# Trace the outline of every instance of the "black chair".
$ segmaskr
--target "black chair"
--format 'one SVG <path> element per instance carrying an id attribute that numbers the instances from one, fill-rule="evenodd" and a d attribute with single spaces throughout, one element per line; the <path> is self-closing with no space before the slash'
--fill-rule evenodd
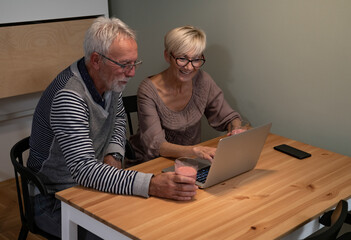
<path id="1" fill-rule="evenodd" d="M 340 230 L 346 219 L 348 214 L 348 204 L 345 200 L 340 200 L 335 209 L 335 210 L 330 211 L 325 214 L 320 218 L 319 222 L 324 225 L 326 226 L 304 239 L 307 240 L 323 240 L 348 239 L 346 238 L 342 238 L 344 235 L 339 238 L 337 238 L 338 235 Z"/>
<path id="2" fill-rule="evenodd" d="M 339 240 L 350 240 L 351 238 L 351 232 L 346 232 L 348 233 L 345 233 L 336 239 Z"/>
<path id="3" fill-rule="evenodd" d="M 138 111 L 137 104 L 137 96 L 135 95 L 131 95 L 133 96 L 126 96 L 122 98 L 126 114 L 127 118 L 130 136 L 134 134 L 133 128 L 132 124 L 131 113 L 136 112 Z M 125 155 L 127 159 L 131 160 L 135 160 L 136 158 L 134 148 L 133 150 L 132 146 L 128 140 L 127 139 L 125 149 L 126 147 L 126 151 Z"/>
<path id="4" fill-rule="evenodd" d="M 23 163 L 23 153 L 29 149 L 29 137 L 26 137 L 15 144 L 12 148 L 10 154 L 11 160 L 14 168 L 17 191 L 19 208 L 22 226 L 19 234 L 18 239 L 26 239 L 29 231 L 34 234 L 38 234 L 48 239 L 61 239 L 52 235 L 37 227 L 35 223 L 34 218 L 33 200 L 29 193 L 28 184 L 30 182 L 32 183 L 40 190 L 41 194 L 46 195 L 48 194 L 45 186 L 39 178 L 33 171 L 26 167 Z"/>
<path id="5" fill-rule="evenodd" d="M 137 102 L 137 96 L 135 95 L 131 95 L 133 96 L 125 96 L 122 98 L 125 110 L 127 117 L 128 124 L 129 128 L 130 135 L 132 135 L 134 134 L 133 129 L 131 115 L 131 113 L 136 112 L 138 111 Z"/>
<path id="6" fill-rule="evenodd" d="M 319 219 L 320 223 L 326 226 L 330 226 L 331 222 L 331 215 L 333 214 L 334 210 L 331 210 L 327 212 Z M 351 232 L 347 232 L 345 233 L 344 233 L 336 239 L 339 240 L 351 240 Z M 344 221 L 344 223 L 351 225 L 351 212 L 348 212 L 348 213 Z"/>

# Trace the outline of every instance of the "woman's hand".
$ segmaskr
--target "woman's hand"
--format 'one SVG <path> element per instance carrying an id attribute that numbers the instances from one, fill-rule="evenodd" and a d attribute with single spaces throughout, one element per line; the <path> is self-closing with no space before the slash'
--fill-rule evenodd
<path id="1" fill-rule="evenodd" d="M 238 128 L 236 129 L 235 129 L 227 133 L 227 136 L 229 136 L 241 133 L 246 131 L 247 129 L 242 128 Z"/>
<path id="2" fill-rule="evenodd" d="M 202 146 L 194 146 L 193 149 L 194 155 L 195 155 L 200 158 L 205 159 L 211 162 L 212 162 L 213 159 L 215 155 L 216 149 L 217 148 Z"/>
<path id="3" fill-rule="evenodd" d="M 229 125 L 228 123 L 228 131 L 227 136 L 229 136 L 237 134 L 244 132 L 250 128 L 250 126 L 249 122 L 245 121 L 240 121 L 240 119 L 236 118 L 238 119 L 234 119 Z"/>

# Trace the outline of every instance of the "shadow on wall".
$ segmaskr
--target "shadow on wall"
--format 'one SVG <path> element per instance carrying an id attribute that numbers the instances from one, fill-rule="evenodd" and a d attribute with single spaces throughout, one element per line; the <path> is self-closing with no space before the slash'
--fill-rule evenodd
<path id="1" fill-rule="evenodd" d="M 215 44 L 213 44 L 208 46 L 205 52 L 206 63 L 204 67 L 204 71 L 208 72 L 212 77 L 218 86 L 223 90 L 224 96 L 226 100 L 233 109 L 240 113 L 242 117 L 246 120 L 246 118 L 240 110 L 240 108 L 237 104 L 236 98 L 233 94 L 234 90 L 232 89 L 235 84 L 236 80 L 233 75 L 233 69 L 235 68 L 235 64 L 233 63 L 233 59 L 229 53 L 227 49 L 222 46 Z M 204 141 L 224 134 L 224 132 L 219 132 L 210 127 L 205 117 L 202 117 L 202 131 L 201 140 Z"/>
<path id="2" fill-rule="evenodd" d="M 233 74 L 235 70 L 235 64 L 233 61 L 233 59 L 226 48 L 219 45 L 213 44 L 208 46 L 205 52 L 206 64 L 204 70 L 209 73 L 217 84 L 222 90 L 224 94 L 226 100 L 233 109 L 240 113 L 245 120 L 245 117 L 240 110 L 240 106 L 237 105 L 236 99 L 234 95 L 234 91 L 233 86 L 240 84 L 236 84 L 237 78 L 236 80 Z"/>

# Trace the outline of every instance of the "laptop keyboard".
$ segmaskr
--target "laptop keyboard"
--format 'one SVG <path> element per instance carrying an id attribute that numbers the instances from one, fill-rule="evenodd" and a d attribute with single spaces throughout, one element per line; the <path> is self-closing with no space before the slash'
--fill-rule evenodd
<path id="1" fill-rule="evenodd" d="M 199 170 L 198 169 L 197 176 L 197 180 L 198 182 L 205 183 L 210 167 L 210 166 L 203 168 Z"/>

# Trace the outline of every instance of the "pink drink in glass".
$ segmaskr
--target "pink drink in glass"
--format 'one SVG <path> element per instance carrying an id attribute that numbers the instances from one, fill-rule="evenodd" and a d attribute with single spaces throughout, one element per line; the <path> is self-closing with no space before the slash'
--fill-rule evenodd
<path id="1" fill-rule="evenodd" d="M 175 172 L 180 175 L 191 177 L 195 179 L 196 179 L 197 171 L 197 170 L 192 167 L 188 166 L 180 166 L 182 167 L 178 167 Z"/>
<path id="2" fill-rule="evenodd" d="M 196 159 L 184 157 L 181 157 L 175 160 L 175 173 L 181 175 L 191 177 L 195 179 L 196 179 L 197 173 L 198 164 Z"/>

